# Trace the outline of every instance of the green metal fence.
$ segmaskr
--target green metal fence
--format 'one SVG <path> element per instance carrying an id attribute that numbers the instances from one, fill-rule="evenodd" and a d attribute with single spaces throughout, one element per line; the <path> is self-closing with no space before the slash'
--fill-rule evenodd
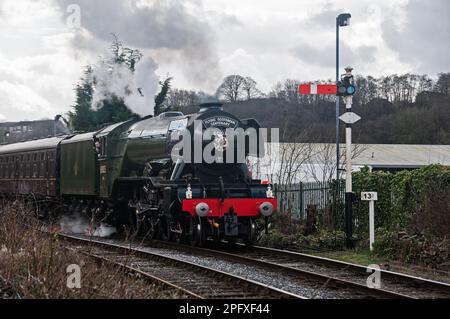
<path id="1" fill-rule="evenodd" d="M 339 185 L 335 181 L 330 182 L 312 182 L 284 185 L 278 184 L 274 185 L 274 190 L 279 203 L 279 209 L 281 212 L 290 213 L 293 219 L 306 219 L 306 208 L 310 205 L 315 205 L 319 214 L 320 219 L 323 224 L 328 224 L 332 228 L 341 228 L 343 222 L 345 191 L 345 181 L 340 181 Z"/>

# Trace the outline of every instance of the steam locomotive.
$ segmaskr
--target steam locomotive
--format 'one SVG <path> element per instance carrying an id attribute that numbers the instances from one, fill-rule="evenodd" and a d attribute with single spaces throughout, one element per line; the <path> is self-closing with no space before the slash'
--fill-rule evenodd
<path id="1" fill-rule="evenodd" d="M 151 237 L 202 245 L 209 239 L 234 241 L 240 239 L 249 244 L 253 243 L 264 226 L 263 219 L 267 227 L 268 218 L 278 206 L 269 184 L 252 179 L 247 162 L 237 160 L 236 154 L 240 152 L 246 158 L 250 156 L 263 156 L 264 152 L 261 134 L 254 135 L 257 139 L 256 147 L 251 147 L 249 135 L 244 133 L 243 144 L 235 143 L 240 137 L 229 135 L 229 131 L 239 129 L 244 132 L 251 130 L 259 132 L 260 126 L 255 119 L 241 120 L 224 110 L 220 103 L 201 104 L 199 113 L 187 115 L 177 112 L 164 113 L 158 116 L 118 123 L 94 132 L 56 137 L 0 146 L 0 193 L 6 196 L 32 196 L 50 202 L 62 203 L 63 211 L 76 212 L 123 229 L 127 227 Z M 207 152 L 216 159 L 211 161 L 199 156 Z"/>

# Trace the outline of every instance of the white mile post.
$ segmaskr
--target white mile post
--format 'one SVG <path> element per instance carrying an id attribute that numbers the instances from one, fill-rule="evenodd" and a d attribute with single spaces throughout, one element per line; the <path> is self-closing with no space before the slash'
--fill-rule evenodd
<path id="1" fill-rule="evenodd" d="M 375 236 L 374 234 L 375 230 L 374 213 L 374 202 L 373 200 L 369 202 L 369 229 L 370 229 L 369 233 L 370 247 L 370 251 L 373 251 L 373 245 L 375 240 Z"/>
<path id="2" fill-rule="evenodd" d="M 378 196 L 377 192 L 362 192 L 361 195 L 361 200 L 365 201 L 369 201 L 369 233 L 370 247 L 370 251 L 373 251 L 373 246 L 375 239 L 375 231 L 374 210 L 374 202 L 378 200 Z"/>

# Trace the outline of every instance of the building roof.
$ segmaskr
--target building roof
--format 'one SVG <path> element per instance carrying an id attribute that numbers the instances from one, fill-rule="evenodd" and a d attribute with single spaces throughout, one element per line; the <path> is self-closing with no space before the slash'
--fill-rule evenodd
<path id="1" fill-rule="evenodd" d="M 413 168 L 427 166 L 434 164 L 439 164 L 447 166 L 450 166 L 450 145 L 390 145 L 377 144 L 373 145 L 360 145 L 361 149 L 356 156 L 353 161 L 355 165 L 370 166 L 374 168 Z"/>
<path id="2" fill-rule="evenodd" d="M 354 156 L 352 160 L 353 166 L 369 166 L 373 168 L 415 168 L 438 164 L 450 166 L 450 145 L 416 145 L 394 144 L 390 145 L 386 144 L 354 144 Z M 309 162 L 315 164 L 335 163 L 336 153 L 335 144 L 325 144 L 317 143 L 307 144 L 301 143 L 296 147 L 304 149 L 304 152 L 310 152 L 310 156 Z M 343 158 L 343 162 L 345 159 L 345 144 L 341 144 L 340 148 Z"/>
<path id="3" fill-rule="evenodd" d="M 251 168 L 258 178 L 268 179 L 276 183 L 285 183 L 288 178 L 290 183 L 320 181 L 324 181 L 335 178 L 336 172 L 336 149 L 335 144 L 305 143 L 294 144 L 290 143 L 268 143 L 265 148 L 269 153 L 259 161 L 251 162 Z M 371 144 L 355 144 L 352 162 L 352 170 L 357 171 L 366 166 L 376 170 L 399 170 L 419 168 L 435 164 L 450 166 L 450 145 L 393 145 Z M 341 145 L 341 169 L 345 166 L 345 145 Z"/>

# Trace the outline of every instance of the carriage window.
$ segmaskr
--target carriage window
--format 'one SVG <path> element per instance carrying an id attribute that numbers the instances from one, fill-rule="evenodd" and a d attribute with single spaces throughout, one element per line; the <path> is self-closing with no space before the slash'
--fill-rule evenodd
<path id="1" fill-rule="evenodd" d="M 41 162 L 40 166 L 39 175 L 40 177 L 44 177 L 45 175 L 45 166 L 43 162 Z"/>
<path id="2" fill-rule="evenodd" d="M 29 163 L 26 164 L 25 173 L 27 178 L 30 178 L 30 170 L 31 164 Z"/>
<path id="3" fill-rule="evenodd" d="M 37 153 L 34 153 L 33 156 L 33 161 L 35 161 L 36 163 L 37 159 Z"/>
<path id="4" fill-rule="evenodd" d="M 34 178 L 38 177 L 38 166 L 35 162 L 33 165 L 32 173 L 32 177 Z"/>
<path id="5" fill-rule="evenodd" d="M 41 155 L 41 161 L 44 161 L 45 159 L 45 153 L 42 152 Z"/>

